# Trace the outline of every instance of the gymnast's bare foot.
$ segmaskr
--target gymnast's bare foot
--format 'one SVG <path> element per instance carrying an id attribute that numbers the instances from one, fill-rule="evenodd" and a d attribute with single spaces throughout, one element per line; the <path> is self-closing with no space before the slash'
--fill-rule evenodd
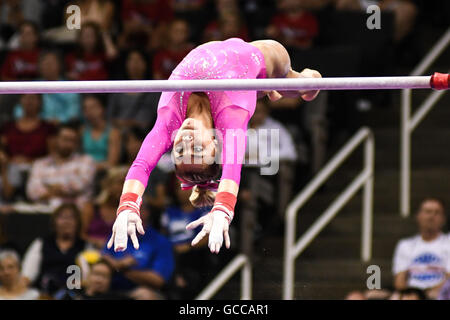
<path id="1" fill-rule="evenodd" d="M 295 98 L 300 95 L 302 99 L 306 101 L 310 101 L 316 98 L 320 91 L 320 90 L 297 91 L 279 91 L 274 90 L 270 91 L 264 91 L 264 94 L 268 96 L 271 101 L 276 101 L 284 97 L 289 98 Z M 286 76 L 286 78 L 322 78 L 321 74 L 318 71 L 306 68 L 300 73 L 296 71 L 291 69 Z"/>
<path id="2" fill-rule="evenodd" d="M 292 70 L 293 77 L 298 78 L 320 78 L 322 77 L 320 73 L 318 71 L 306 68 L 300 73 L 297 72 Z M 306 101 L 310 101 L 316 98 L 316 97 L 320 91 L 321 90 L 312 90 L 310 91 L 300 91 L 301 98 Z M 288 77 L 289 79 L 289 74 Z"/>

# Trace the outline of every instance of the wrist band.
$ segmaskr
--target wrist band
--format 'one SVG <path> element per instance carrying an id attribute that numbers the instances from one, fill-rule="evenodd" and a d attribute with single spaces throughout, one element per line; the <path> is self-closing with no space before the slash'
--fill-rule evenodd
<path id="1" fill-rule="evenodd" d="M 142 203 L 142 197 L 137 194 L 129 192 L 121 195 L 120 200 L 120 202 L 117 211 L 117 215 L 121 213 L 122 211 L 126 210 L 130 210 L 136 213 L 140 216 L 140 207 Z"/>
<path id="2" fill-rule="evenodd" d="M 213 211 L 215 210 L 219 210 L 225 213 L 228 221 L 230 224 L 234 216 L 234 208 L 236 204 L 237 199 L 235 195 L 231 193 L 227 192 L 219 192 L 216 196 L 214 207 L 213 206 Z"/>

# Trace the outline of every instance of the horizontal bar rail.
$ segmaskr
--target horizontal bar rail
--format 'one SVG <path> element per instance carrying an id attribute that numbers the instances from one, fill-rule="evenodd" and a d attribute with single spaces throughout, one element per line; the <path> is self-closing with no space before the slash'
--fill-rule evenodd
<path id="1" fill-rule="evenodd" d="M 95 81 L 26 81 L 0 82 L 0 94 L 47 93 L 75 93 L 152 92 L 158 92 L 207 91 L 256 90 L 260 91 L 267 90 L 358 90 L 403 89 L 407 88 L 414 89 L 420 89 L 431 88 L 430 81 L 432 76 L 403 76 L 399 77 L 347 77 L 325 78 L 286 78 L 280 79 L 276 78 L 264 79 L 220 79 L 198 80 L 117 80 Z"/>

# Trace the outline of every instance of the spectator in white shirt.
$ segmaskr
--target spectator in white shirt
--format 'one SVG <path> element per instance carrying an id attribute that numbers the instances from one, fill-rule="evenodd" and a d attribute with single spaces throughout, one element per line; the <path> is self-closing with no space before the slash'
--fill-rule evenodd
<path id="1" fill-rule="evenodd" d="M 59 127 L 56 140 L 55 152 L 48 156 L 35 161 L 32 167 L 26 189 L 28 197 L 33 201 L 46 201 L 55 208 L 65 201 L 74 202 L 81 208 L 92 196 L 96 164 L 91 156 L 77 153 L 79 142 L 79 132 L 75 125 L 68 124 L 64 124 Z"/>
<path id="2" fill-rule="evenodd" d="M 250 135 L 248 137 L 248 141 L 246 155 L 252 159 L 258 160 L 259 164 L 266 164 L 268 159 L 268 158 L 273 161 L 281 161 L 285 160 L 290 161 L 297 161 L 297 154 L 293 140 L 291 135 L 284 125 L 270 116 L 270 109 L 265 100 L 259 100 L 257 103 L 254 114 L 249 122 L 249 127 L 256 130 L 257 132 L 256 136 Z M 272 140 L 272 131 L 277 130 L 279 136 L 278 145 L 271 145 L 277 142 Z M 256 148 L 251 148 L 257 145 L 258 146 L 257 151 L 258 154 L 252 154 Z M 267 149 L 261 147 L 263 143 L 267 143 Z M 276 154 L 270 154 L 273 150 Z M 274 159 L 274 157 L 278 157 L 278 159 Z"/>
<path id="3" fill-rule="evenodd" d="M 56 209 L 51 216 L 51 232 L 45 236 L 35 238 L 28 247 L 24 255 L 21 272 L 25 282 L 34 286 L 39 289 L 41 293 L 48 297 L 59 298 L 67 289 L 67 279 L 71 274 L 67 272 L 69 266 L 75 265 L 79 260 L 80 254 L 86 250 L 90 249 L 89 244 L 81 238 L 81 217 L 80 212 L 75 204 L 65 203 Z"/>
<path id="4" fill-rule="evenodd" d="M 416 219 L 419 230 L 419 234 L 409 238 L 400 240 L 395 250 L 393 262 L 394 285 L 397 290 L 403 290 L 407 288 L 418 288 L 426 291 L 428 298 L 435 299 L 450 273 L 450 242 L 449 237 L 442 233 L 446 220 L 443 201 L 435 198 L 426 198 L 422 202 L 416 215 Z"/>

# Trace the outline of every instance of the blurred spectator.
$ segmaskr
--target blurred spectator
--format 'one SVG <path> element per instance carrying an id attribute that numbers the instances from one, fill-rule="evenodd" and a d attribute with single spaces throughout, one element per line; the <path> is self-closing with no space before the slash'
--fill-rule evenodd
<path id="1" fill-rule="evenodd" d="M 389 300 L 392 294 L 391 291 L 384 289 L 372 289 L 374 290 L 357 291 L 353 291 L 347 294 L 345 300 Z"/>
<path id="2" fill-rule="evenodd" d="M 66 7 L 71 0 L 39 0 L 42 7 L 40 11 L 41 23 L 43 29 L 45 30 L 61 26 L 64 22 L 66 13 Z M 39 1 L 33 0 L 31 0 L 37 2 Z"/>
<path id="3" fill-rule="evenodd" d="M 41 95 L 42 97 L 42 103 L 41 118 L 50 121 L 55 124 L 68 122 L 74 120 L 79 120 L 81 116 L 80 98 L 80 94 L 76 93 L 45 93 Z M 47 81 L 59 81 L 63 80 L 63 69 L 61 57 L 56 51 L 47 51 L 40 54 L 39 65 L 40 79 Z M 21 104 L 16 106 L 15 113 L 15 117 L 20 117 L 23 113 L 23 108 Z"/>
<path id="4" fill-rule="evenodd" d="M 349 293 L 348 293 L 346 297 L 345 296 L 345 300 L 367 300 L 367 299 L 363 292 L 359 291 L 353 291 Z"/>
<path id="5" fill-rule="evenodd" d="M 112 28 L 114 15 L 115 11 L 115 5 L 113 1 L 109 0 L 80 0 L 72 2 L 71 5 L 77 5 L 80 7 L 81 17 L 81 23 L 84 24 L 90 22 L 92 22 L 100 26 L 101 30 L 108 33 L 110 32 Z"/>
<path id="6" fill-rule="evenodd" d="M 172 3 L 173 10 L 178 14 L 186 12 L 197 11 L 201 10 L 205 7 L 206 0 L 173 0 Z"/>
<path id="7" fill-rule="evenodd" d="M 41 108 L 41 96 L 36 94 L 27 94 L 21 96 L 20 100 L 23 107 L 23 115 L 18 119 L 13 122 L 5 124 L 0 130 L 0 137 L 5 151 L 1 156 L 3 179 L 2 183 L 5 188 L 2 192 L 6 199 L 16 200 L 20 197 L 25 197 L 25 182 L 33 161 L 38 158 L 47 155 L 51 147 L 56 129 L 53 125 L 41 119 L 39 115 Z"/>
<path id="8" fill-rule="evenodd" d="M 174 274 L 174 284 L 180 298 L 185 299 L 192 299 L 198 292 L 198 288 L 202 288 L 206 284 L 204 281 L 204 275 L 210 268 L 207 263 L 210 254 L 208 250 L 204 250 L 207 244 L 206 237 L 198 244 L 194 247 L 190 246 L 192 241 L 201 229 L 201 227 L 194 230 L 186 230 L 186 226 L 190 223 L 198 219 L 210 211 L 210 207 L 197 208 L 193 207 L 189 199 L 192 190 L 182 190 L 179 180 L 174 177 L 171 190 L 173 193 L 173 204 L 168 207 L 161 216 L 161 226 L 172 244 L 174 249 L 176 262 L 176 268 Z"/>
<path id="9" fill-rule="evenodd" d="M 98 36 L 104 44 L 107 58 L 111 59 L 115 58 L 116 53 L 114 44 L 111 38 L 111 34 L 117 30 L 117 26 L 113 23 L 115 15 L 115 1 L 111 0 L 79 0 L 75 1 L 57 0 L 52 0 L 50 4 L 45 4 L 42 9 L 42 15 L 48 17 L 49 21 L 44 24 L 45 32 L 42 34 L 44 39 L 51 43 L 60 44 L 71 44 L 79 38 L 79 33 L 77 28 L 68 28 L 67 22 L 72 22 L 74 11 L 68 9 L 72 6 L 77 6 L 80 11 L 80 21 L 82 28 L 86 25 L 94 25 L 98 27 Z"/>
<path id="10" fill-rule="evenodd" d="M 20 187 L 22 182 L 22 178 L 20 170 L 17 166 L 11 164 L 6 153 L 2 150 L 0 150 L 0 176 L 1 174 L 0 183 L 0 206 L 9 203 L 14 200 L 16 192 Z"/>
<path id="11" fill-rule="evenodd" d="M 166 37 L 167 41 L 165 47 L 156 52 L 153 61 L 153 79 L 168 79 L 174 69 L 193 48 L 194 46 L 192 43 L 188 42 L 189 36 L 189 26 L 185 20 L 177 19 L 170 23 Z"/>
<path id="12" fill-rule="evenodd" d="M 124 300 L 128 298 L 123 295 L 111 291 L 111 282 L 114 271 L 108 263 L 101 259 L 100 261 L 91 266 L 87 280 L 80 298 L 83 300 Z"/>
<path id="13" fill-rule="evenodd" d="M 157 109 L 160 93 L 114 93 L 109 95 L 107 117 L 112 124 L 124 131 L 129 128 L 136 126 L 146 129 L 156 121 Z M 126 60 L 126 80 L 141 80 L 148 79 L 148 71 L 147 59 L 144 53 L 134 50 L 128 53 Z"/>
<path id="14" fill-rule="evenodd" d="M 215 6 L 216 12 L 219 16 L 224 13 L 229 12 L 227 13 L 234 12 L 238 12 L 240 9 L 238 0 L 214 0 L 214 4 Z"/>
<path id="15" fill-rule="evenodd" d="M 246 1 L 240 1 L 242 8 L 242 13 L 245 20 L 249 28 L 250 38 L 256 40 L 265 38 L 265 29 L 272 16 L 275 11 L 276 7 L 275 1 L 244 0 Z"/>
<path id="16" fill-rule="evenodd" d="M 98 24 L 92 22 L 88 22 L 83 24 L 78 34 L 77 47 L 74 52 L 69 53 L 65 59 L 67 78 L 71 80 L 103 80 L 108 79 L 108 71 L 107 62 L 117 57 L 117 51 L 113 42 L 108 34 L 102 32 Z"/>
<path id="17" fill-rule="evenodd" d="M 27 282 L 35 286 L 47 295 L 52 296 L 57 293 L 58 290 L 65 289 L 68 276 L 67 269 L 70 265 L 75 265 L 78 255 L 87 248 L 87 243 L 80 237 L 81 227 L 81 220 L 80 213 L 77 207 L 73 204 L 66 203 L 57 208 L 54 212 L 51 219 L 51 232 L 48 236 L 36 238 L 29 246 L 24 256 L 22 267 L 22 274 L 25 278 Z"/>
<path id="18" fill-rule="evenodd" d="M 44 0 L 4 0 L 0 2 L 0 38 L 7 42 L 14 33 L 18 28 L 21 23 L 26 20 L 34 22 L 37 26 L 41 27 L 41 13 Z"/>
<path id="19" fill-rule="evenodd" d="M 122 7 L 121 14 L 125 27 L 130 24 L 145 24 L 153 26 L 163 23 L 168 23 L 173 17 L 173 11 L 169 1 L 161 0 L 122 0 Z"/>
<path id="20" fill-rule="evenodd" d="M 198 219 L 209 212 L 211 208 L 209 207 L 195 208 L 189 200 L 191 192 L 190 190 L 182 190 L 181 185 L 179 181 L 174 181 L 172 190 L 173 194 L 173 204 L 166 209 L 161 218 L 162 220 L 162 226 L 166 234 L 170 241 L 174 246 L 175 252 L 179 253 L 183 253 L 191 249 L 190 244 L 202 227 L 194 230 L 186 230 L 186 226 L 190 223 Z M 199 246 L 206 244 L 202 243 Z M 177 180 L 176 178 L 171 180 Z"/>
<path id="21" fill-rule="evenodd" d="M 394 39 L 397 43 L 407 36 L 411 31 L 415 23 L 418 12 L 418 9 L 414 1 L 410 0 L 339 0 L 334 0 L 336 9 L 339 10 L 362 10 L 365 12 L 368 6 L 373 5 L 378 5 L 382 11 L 390 11 L 394 13 L 395 19 L 395 28 Z"/>
<path id="22" fill-rule="evenodd" d="M 20 118 L 13 122 L 6 124 L 0 131 L 1 138 L 7 154 L 10 158 L 10 161 L 15 164 L 29 164 L 34 160 L 40 157 L 47 155 L 51 137 L 55 134 L 55 127 L 40 117 L 42 98 L 39 94 L 23 94 L 20 99 L 23 110 L 23 114 Z"/>
<path id="23" fill-rule="evenodd" d="M 75 201 L 80 207 L 91 198 L 93 181 L 95 173 L 95 161 L 88 155 L 82 155 L 77 152 L 79 144 L 79 135 L 78 128 L 70 124 L 64 124 L 59 127 L 55 143 L 55 149 L 53 153 L 46 157 L 36 160 L 33 164 L 27 186 L 27 196 L 33 201 L 46 201 L 52 206 L 57 206 L 64 201 Z"/>
<path id="24" fill-rule="evenodd" d="M 105 245 L 111 232 L 116 216 L 117 207 L 122 193 L 123 182 L 125 179 L 128 169 L 125 167 L 110 168 L 107 175 L 101 182 L 101 191 L 95 202 L 89 202 L 83 207 L 82 214 L 83 225 L 82 234 L 87 241 L 99 249 L 102 249 Z"/>
<path id="25" fill-rule="evenodd" d="M 210 6 L 211 2 L 207 0 L 173 0 L 171 3 L 174 11 L 175 17 L 184 20 L 188 23 L 190 32 L 190 39 L 195 42 L 200 40 L 198 36 L 201 36 L 203 30 L 206 24 L 210 18 Z"/>
<path id="26" fill-rule="evenodd" d="M 113 278 L 112 285 L 112 289 L 122 293 L 127 294 L 130 298 L 138 300 L 156 300 L 164 298 L 164 292 L 168 283 L 171 279 L 174 268 L 173 248 L 169 240 L 154 229 L 148 225 L 148 210 L 142 210 L 141 217 L 144 225 L 145 235 L 137 235 L 139 242 L 139 250 L 134 249 L 130 238 L 126 250 L 122 252 L 115 252 L 113 247 L 110 249 L 104 248 L 103 253 L 103 257 L 117 272 Z"/>
<path id="27" fill-rule="evenodd" d="M 216 0 L 217 19 L 211 21 L 205 28 L 203 34 L 203 42 L 219 40 L 220 41 L 235 37 L 240 38 L 248 42 L 249 40 L 248 30 L 236 0 Z"/>
<path id="28" fill-rule="evenodd" d="M 397 290 L 402 290 L 408 288 L 416 288 L 424 290 L 429 298 L 435 299 L 450 272 L 450 239 L 442 233 L 443 228 L 446 222 L 445 210 L 443 202 L 435 198 L 426 198 L 422 202 L 416 215 L 416 218 L 419 230 L 419 235 L 409 238 L 401 240 L 397 245 L 394 255 L 393 262 L 394 285 Z"/>
<path id="29" fill-rule="evenodd" d="M 97 171 L 102 171 L 117 165 L 119 160 L 121 147 L 120 138 L 120 132 L 116 127 L 111 125 L 106 119 L 105 101 L 104 96 L 92 94 L 88 94 L 83 97 L 83 112 L 85 123 L 81 129 L 82 149 L 84 153 L 91 156 L 97 163 Z"/>
<path id="30" fill-rule="evenodd" d="M 312 101 L 307 102 L 296 99 L 286 98 L 270 103 L 271 109 L 276 109 L 278 113 L 273 113 L 280 116 L 280 111 L 284 109 L 288 113 L 280 118 L 282 123 L 290 128 L 295 138 L 296 147 L 298 148 L 298 155 L 299 161 L 305 163 L 309 161 L 313 175 L 317 173 L 322 167 L 326 160 L 329 141 L 329 124 L 333 119 L 330 120 L 329 110 L 330 103 L 329 94 L 324 90 L 317 98 Z M 296 109 L 299 113 L 294 113 Z M 307 150 L 309 146 L 309 153 Z"/>
<path id="31" fill-rule="evenodd" d="M 90 269 L 87 281 L 82 294 L 80 295 L 83 300 L 95 299 L 96 300 L 108 300 L 121 298 L 120 296 L 118 297 L 110 293 L 110 288 L 113 271 L 110 266 L 110 265 L 103 261 L 99 261 L 93 265 Z"/>
<path id="32" fill-rule="evenodd" d="M 8 42 L 11 37 L 15 32 L 18 28 L 20 24 L 24 21 L 24 17 L 22 8 L 20 0 L 9 0 L 0 2 L 0 39 L 3 44 Z"/>
<path id="33" fill-rule="evenodd" d="M 124 143 L 126 155 L 125 164 L 131 166 L 137 155 L 140 149 L 141 145 L 147 134 L 147 132 L 142 128 L 137 126 L 133 126 L 126 132 Z"/>
<path id="34" fill-rule="evenodd" d="M 450 279 L 448 279 L 443 286 L 440 291 L 437 299 L 440 300 L 450 300 Z"/>
<path id="35" fill-rule="evenodd" d="M 60 298 L 63 300 L 126 300 L 130 298 L 117 293 L 111 290 L 111 282 L 114 271 L 108 263 L 101 259 L 90 265 L 87 277 L 84 282 L 81 290 L 76 290 L 68 291 Z"/>
<path id="36" fill-rule="evenodd" d="M 165 42 L 164 35 L 164 31 L 168 23 L 172 20 L 174 16 L 170 1 L 162 0 L 121 0 L 121 15 L 123 27 L 123 31 L 120 36 L 119 43 L 122 48 L 127 48 L 125 44 L 135 42 L 140 37 L 145 39 L 141 40 L 147 40 L 147 44 L 141 43 L 140 47 L 146 50 L 151 50 L 159 47 Z"/>
<path id="37" fill-rule="evenodd" d="M 151 28 L 149 27 L 139 27 L 141 28 L 136 28 L 129 30 L 126 32 L 124 31 L 120 33 L 117 39 L 117 44 L 118 48 L 124 51 L 127 50 L 142 50 L 150 53 L 153 49 L 153 41 L 157 42 L 158 41 L 153 39 L 155 38 Z"/>
<path id="38" fill-rule="evenodd" d="M 249 144 L 258 145 L 266 138 L 270 140 L 270 137 L 262 137 L 261 135 L 265 129 L 268 133 L 272 130 L 277 130 L 279 137 L 279 145 L 273 147 L 277 148 L 275 156 L 280 160 L 296 161 L 297 157 L 294 142 L 288 130 L 284 126 L 284 125 L 270 116 L 270 109 L 267 100 L 262 100 L 258 100 L 254 114 L 249 122 L 249 127 L 257 131 L 260 135 L 249 137 L 249 139 L 257 137 L 258 141 L 249 141 Z M 263 148 L 258 148 L 259 154 L 255 155 L 249 154 L 250 157 L 257 157 L 254 160 L 264 161 L 267 156 L 272 156 L 269 154 L 263 154 Z M 270 141 L 268 141 L 269 150 L 272 145 Z M 249 151 L 247 148 L 247 154 Z"/>
<path id="39" fill-rule="evenodd" d="M 406 288 L 399 291 L 394 292 L 389 299 L 390 300 L 427 300 L 426 292 L 422 290 L 417 288 Z"/>
<path id="40" fill-rule="evenodd" d="M 115 11 L 115 0 L 77 0 L 73 1 L 63 0 L 52 0 L 42 4 L 41 15 L 44 19 L 43 26 L 45 30 L 42 37 L 51 42 L 60 44 L 67 43 L 72 43 L 76 38 L 77 30 L 74 28 L 68 28 L 67 22 L 72 21 L 74 12 L 72 9 L 68 11 L 69 7 L 76 6 L 79 8 L 81 25 L 92 23 L 98 25 L 102 33 L 107 37 L 118 28 L 114 23 Z"/>
<path id="41" fill-rule="evenodd" d="M 49 1 L 37 0 L 21 0 L 24 19 L 32 21 L 38 26 L 42 29 L 42 12 L 44 4 L 44 2 L 48 2 Z"/>
<path id="42" fill-rule="evenodd" d="M 33 22 L 27 21 L 21 24 L 19 28 L 18 46 L 10 51 L 7 55 L 3 63 L 1 71 L 1 77 L 3 81 L 26 80 L 35 79 L 38 75 L 38 61 L 40 49 L 38 48 L 39 34 L 38 28 Z"/>
<path id="43" fill-rule="evenodd" d="M 40 296 L 39 292 L 35 289 L 29 288 L 26 281 L 22 277 L 20 273 L 20 259 L 18 254 L 14 251 L 9 250 L 0 251 L 0 300 L 37 300 Z"/>
<path id="44" fill-rule="evenodd" d="M 310 48 L 313 44 L 315 38 L 318 34 L 319 30 L 318 21 L 315 15 L 306 10 L 302 6 L 302 1 L 290 0 L 281 0 L 277 2 L 279 12 L 274 15 L 266 31 L 268 37 L 279 41 L 285 46 L 301 48 Z"/>

